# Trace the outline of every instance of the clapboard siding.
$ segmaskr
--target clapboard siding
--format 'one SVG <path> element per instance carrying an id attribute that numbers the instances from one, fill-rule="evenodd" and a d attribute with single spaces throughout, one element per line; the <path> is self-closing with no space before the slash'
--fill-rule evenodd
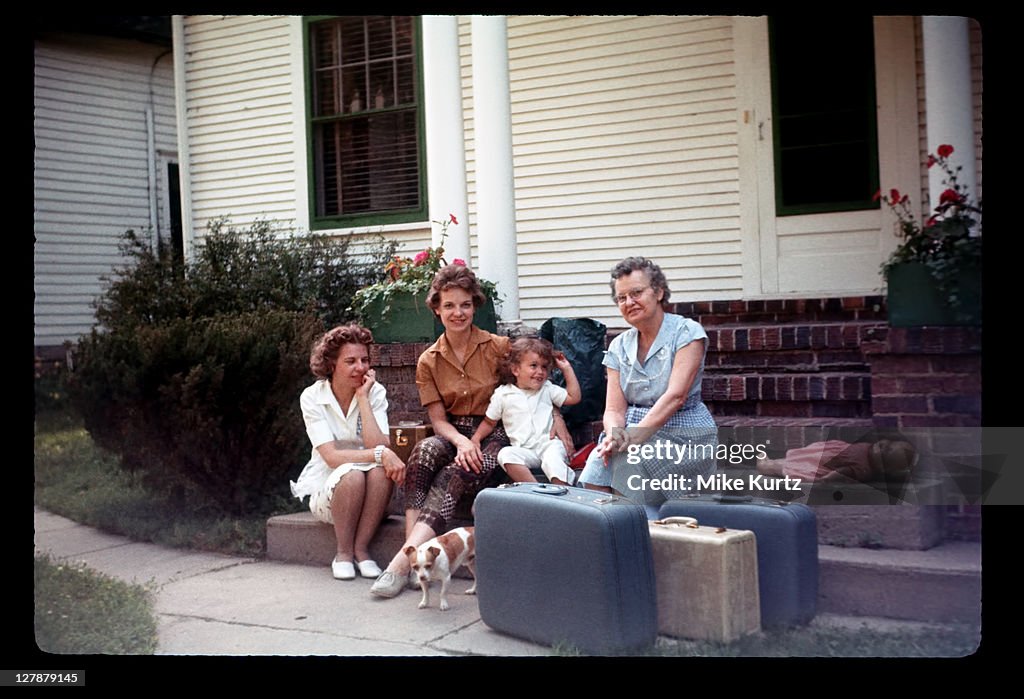
<path id="1" fill-rule="evenodd" d="M 34 47 L 34 227 L 35 345 L 55 346 L 88 332 L 95 322 L 93 301 L 103 290 L 101 278 L 124 264 L 118 246 L 122 234 L 129 228 L 146 233 L 150 228 L 149 171 L 146 109 L 153 109 L 154 149 L 165 158 L 157 160 L 157 219 L 161 235 L 167 235 L 166 173 L 159 170 L 178 150 L 174 114 L 173 64 L 168 48 L 134 41 L 53 33 L 37 35 Z"/>
<path id="2" fill-rule="evenodd" d="M 624 324 L 609 296 L 608 271 L 627 254 L 649 255 L 663 267 L 676 300 L 737 297 L 741 288 L 737 131 L 731 20 L 726 17 L 508 17 L 508 31 L 519 276 L 522 320 L 536 326 L 555 313 L 592 316 L 614 327 Z M 459 19 L 471 222 L 475 222 L 476 205 L 470 19 Z M 476 229 L 471 230 L 474 260 L 478 255 Z"/>
<path id="3" fill-rule="evenodd" d="M 286 227 L 296 219 L 296 199 L 293 91 L 304 87 L 292 85 L 289 43 L 289 18 L 282 16 L 189 16 L 184 19 L 185 68 L 188 90 L 185 101 L 192 199 L 192 230 L 200 239 L 211 221 L 227 215 L 234 226 L 244 227 L 259 219 L 275 220 Z"/>

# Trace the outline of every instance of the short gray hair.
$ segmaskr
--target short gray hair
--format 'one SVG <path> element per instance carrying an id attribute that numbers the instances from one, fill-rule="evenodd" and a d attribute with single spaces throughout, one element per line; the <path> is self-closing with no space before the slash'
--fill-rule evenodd
<path id="1" fill-rule="evenodd" d="M 615 281 L 636 271 L 644 271 L 649 278 L 652 288 L 663 291 L 662 306 L 667 309 L 671 292 L 666 278 L 660 267 L 652 261 L 643 257 L 628 257 L 615 265 L 611 271 L 611 278 L 610 287 L 612 291 L 612 299 L 616 301 Z"/>

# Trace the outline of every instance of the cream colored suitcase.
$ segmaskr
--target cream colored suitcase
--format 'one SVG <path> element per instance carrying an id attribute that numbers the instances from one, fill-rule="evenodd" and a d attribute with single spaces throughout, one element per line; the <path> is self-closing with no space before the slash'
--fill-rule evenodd
<path id="1" fill-rule="evenodd" d="M 730 642 L 760 629 L 760 607 L 755 536 L 752 531 L 727 529 L 720 527 L 700 526 L 696 519 L 688 517 L 671 517 L 649 522 L 656 581 L 659 634 L 690 639 Z"/>

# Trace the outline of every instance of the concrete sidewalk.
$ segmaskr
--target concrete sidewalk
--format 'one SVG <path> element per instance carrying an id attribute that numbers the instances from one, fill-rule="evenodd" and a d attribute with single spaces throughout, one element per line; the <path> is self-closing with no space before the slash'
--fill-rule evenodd
<path id="1" fill-rule="evenodd" d="M 475 596 L 463 595 L 471 581 L 454 578 L 448 613 L 437 610 L 437 589 L 432 587 L 431 608 L 418 610 L 419 591 L 406 590 L 398 598 L 386 600 L 369 595 L 370 580 L 334 581 L 327 566 L 313 566 L 205 553 L 135 542 L 123 537 L 107 534 L 37 508 L 34 514 L 36 551 L 49 554 L 52 558 L 83 562 L 92 569 L 126 582 L 154 586 L 158 630 L 158 655 L 415 656 L 550 656 L 552 649 L 494 632 L 481 621 Z M 821 614 L 813 624 L 881 629 L 923 627 L 927 624 Z"/>
<path id="2" fill-rule="evenodd" d="M 550 649 L 495 633 L 481 622 L 475 597 L 464 595 L 470 580 L 454 579 L 449 596 L 450 611 L 438 611 L 436 589 L 432 588 L 431 609 L 418 610 L 420 592 L 407 590 L 396 599 L 384 600 L 368 593 L 372 580 L 336 581 L 327 567 L 290 564 L 169 548 L 110 535 L 35 508 L 35 549 L 56 558 L 83 562 L 92 569 L 129 583 L 154 585 L 158 629 L 158 654 L 207 655 L 497 656 L 550 656 Z"/>

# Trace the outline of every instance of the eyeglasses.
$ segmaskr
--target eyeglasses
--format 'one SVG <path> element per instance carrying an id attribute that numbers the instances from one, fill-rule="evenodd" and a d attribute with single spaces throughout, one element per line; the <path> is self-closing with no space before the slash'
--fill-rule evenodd
<path id="1" fill-rule="evenodd" d="M 625 294 L 622 294 L 613 296 L 613 300 L 619 305 L 626 303 L 627 298 L 636 301 L 643 295 L 646 290 L 652 288 L 648 286 L 646 287 L 641 287 L 632 289 Z"/>

